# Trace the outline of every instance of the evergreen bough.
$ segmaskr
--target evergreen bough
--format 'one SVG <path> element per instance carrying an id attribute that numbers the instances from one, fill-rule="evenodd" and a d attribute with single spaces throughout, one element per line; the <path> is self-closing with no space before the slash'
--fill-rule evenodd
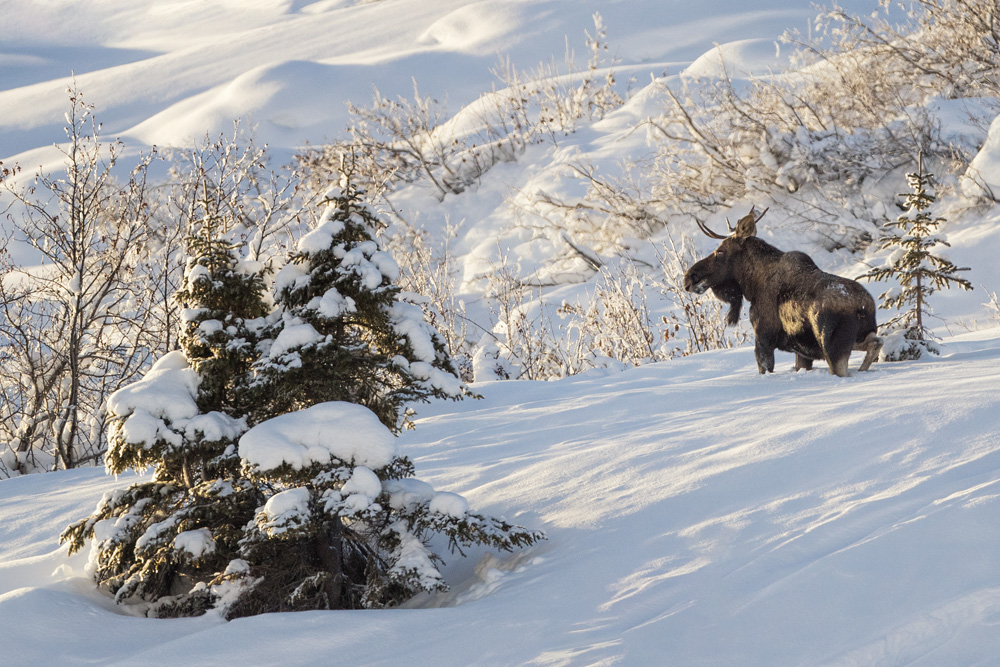
<path id="1" fill-rule="evenodd" d="M 431 534 L 445 535 L 453 552 L 478 543 L 504 551 L 536 543 L 544 534 L 472 512 L 462 496 L 438 491 L 414 476 L 414 464 L 397 450 L 394 434 L 408 422 L 408 403 L 435 397 L 456 399 L 468 394 L 445 352 L 443 340 L 393 283 L 399 270 L 375 236 L 380 222 L 345 178 L 318 227 L 302 239 L 297 250 L 275 278 L 274 309 L 268 306 L 265 275 L 256 263 L 239 261 L 239 248 L 218 225 L 208 221 L 189 243 L 189 264 L 177 299 L 185 311 L 181 349 L 163 356 L 142 380 L 114 394 L 108 404 L 111 432 L 106 466 L 112 474 L 153 467 L 152 479 L 104 495 L 94 514 L 70 526 L 61 536 L 73 553 L 91 542 L 90 573 L 121 602 L 146 604 L 150 616 L 191 616 L 214 610 L 229 618 L 276 611 L 369 608 L 395 605 L 419 592 L 446 589 L 438 567 L 442 559 L 427 546 Z"/>
<path id="2" fill-rule="evenodd" d="M 899 195 L 905 199 L 899 207 L 905 212 L 894 221 L 888 221 L 883 226 L 885 232 L 879 243 L 880 249 L 893 251 L 882 267 L 873 269 L 859 278 L 871 281 L 892 279 L 898 282 L 898 287 L 887 290 L 880 297 L 880 308 L 897 311 L 896 315 L 883 325 L 882 329 L 887 339 L 882 356 L 889 362 L 920 358 L 925 352 L 940 354 L 927 325 L 927 319 L 932 313 L 927 298 L 936 291 L 956 286 L 966 290 L 974 289 L 971 282 L 955 274 L 970 269 L 957 267 L 953 262 L 934 251 L 940 246 L 951 247 L 944 239 L 936 235 L 937 229 L 945 219 L 931 216 L 928 210 L 936 199 L 933 190 L 934 176 L 923 171 L 922 156 L 918 161 L 918 171 L 905 175 L 912 192 Z"/>

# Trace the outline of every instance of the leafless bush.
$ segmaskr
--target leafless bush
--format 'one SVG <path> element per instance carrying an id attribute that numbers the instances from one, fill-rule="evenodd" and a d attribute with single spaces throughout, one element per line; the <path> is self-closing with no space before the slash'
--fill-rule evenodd
<path id="1" fill-rule="evenodd" d="M 574 251 L 584 257 L 597 270 L 600 266 L 582 246 L 587 246 L 597 253 L 620 253 L 634 239 L 647 239 L 665 228 L 661 202 L 653 198 L 649 187 L 635 172 L 641 171 L 642 165 L 634 163 L 623 163 L 618 166 L 621 176 L 615 177 L 600 173 L 594 165 L 583 162 L 567 164 L 568 173 L 586 183 L 586 192 L 581 199 L 565 200 L 545 191 L 521 192 L 509 202 L 524 213 L 542 220 L 546 226 L 561 230 Z"/>
<path id="2" fill-rule="evenodd" d="M 787 40 L 803 47 L 803 54 L 814 60 L 830 60 L 832 56 L 863 52 L 869 61 L 878 63 L 878 70 L 890 78 L 907 79 L 911 86 L 952 98 L 1000 95 L 1000 13 L 994 0 L 915 0 L 905 3 L 892 0 L 881 0 L 882 13 L 856 15 L 835 4 L 821 13 L 816 22 L 817 35 L 830 39 L 830 45 L 825 48 L 818 39 L 804 39 L 797 33 L 788 33 Z"/>
<path id="3" fill-rule="evenodd" d="M 360 164 L 369 166 L 360 170 L 364 173 L 392 174 L 394 179 L 409 183 L 423 177 L 433 184 L 441 198 L 450 193 L 461 193 L 468 184 L 467 179 L 454 167 L 455 155 L 465 148 L 455 139 L 447 136 L 440 127 L 448 117 L 444 104 L 433 98 L 421 95 L 414 78 L 412 100 L 399 95 L 395 100 L 385 97 L 377 88 L 373 88 L 372 105 L 365 107 L 348 104 L 354 121 L 348 129 L 351 138 L 350 146 Z"/>
<path id="4" fill-rule="evenodd" d="M 530 145 L 573 133 L 580 119 L 596 119 L 622 104 L 607 53 L 606 32 L 599 14 L 594 14 L 594 34 L 587 33 L 586 44 L 590 54 L 586 67 L 579 69 L 568 47 L 564 65 L 542 64 L 532 71 L 520 71 L 505 57 L 492 71 L 502 85 L 452 119 L 441 101 L 421 95 L 414 79 L 412 98 L 399 96 L 391 100 L 375 88 L 370 106 L 348 105 L 353 119 L 348 129 L 349 138 L 326 146 L 308 148 L 296 158 L 310 191 L 322 192 L 324 180 L 330 179 L 346 153 L 358 162 L 358 183 L 371 197 L 390 191 L 399 184 L 423 180 L 431 184 L 440 199 L 450 194 L 460 194 L 497 163 L 513 160 Z"/>
<path id="5" fill-rule="evenodd" d="M 677 91 L 664 84 L 660 85 L 670 106 L 662 117 L 647 121 L 661 141 L 656 167 L 661 185 L 654 189 L 656 197 L 673 203 L 678 210 L 701 216 L 739 200 L 768 197 L 779 191 L 795 199 L 801 190 L 809 197 L 834 201 L 843 207 L 862 185 L 907 162 L 921 150 L 943 160 L 953 159 L 953 148 L 939 139 L 939 128 L 924 108 L 910 104 L 890 87 L 872 86 L 864 96 L 856 89 L 874 79 L 857 70 L 850 73 L 824 71 L 768 80 L 752 78 L 739 88 L 728 75 L 714 81 L 699 81 L 696 89 L 687 82 Z M 851 99 L 849 104 L 838 105 L 828 100 Z M 842 59 L 835 66 L 846 66 Z"/>
<path id="6" fill-rule="evenodd" d="M 0 255 L 0 386 L 4 404 L 0 417 L 0 437 L 7 451 L 3 455 L 7 474 L 43 469 L 68 468 L 97 461 L 104 451 L 102 405 L 107 395 L 136 378 L 164 343 L 164 332 L 153 314 L 155 304 L 143 270 L 147 263 L 155 202 L 147 187 L 146 174 L 153 155 L 142 156 L 121 182 L 115 178 L 115 166 L 123 148 L 121 143 L 102 144 L 99 139 L 100 127 L 78 89 L 71 87 L 66 131 L 67 143 L 59 146 L 65 157 L 65 178 L 38 173 L 26 189 L 4 182 L 19 214 L 9 216 L 18 243 L 23 243 L 38 257 L 37 266 L 23 266 L 5 252 Z"/>
<path id="7" fill-rule="evenodd" d="M 154 357 L 176 347 L 178 309 L 173 300 L 182 268 L 179 259 L 186 237 L 196 232 L 202 220 L 214 219 L 249 250 L 245 261 L 264 262 L 293 240 L 299 212 L 292 195 L 292 179 L 266 168 L 266 151 L 240 135 L 238 122 L 233 137 L 209 141 L 199 149 L 175 153 L 168 194 L 159 197 L 146 180 L 153 155 L 142 156 L 130 171 L 117 167 L 123 148 L 122 143 L 101 144 L 93 111 L 76 88 L 71 88 L 66 133 L 64 178 L 39 173 L 27 188 L 2 183 L 16 202 L 16 214 L 9 217 L 16 235 L 0 248 L 0 420 L 0 474 L 12 474 L 98 463 L 105 452 L 104 402 L 110 394 L 142 374 Z M 11 240 L 28 246 L 38 259 L 31 267 L 15 261 L 5 248 Z"/>
<path id="8" fill-rule="evenodd" d="M 633 263 L 628 262 L 613 267 L 603 267 L 599 274 L 590 304 L 572 306 L 564 303 L 559 312 L 570 317 L 567 329 L 573 332 L 567 357 L 571 362 L 568 367 L 584 368 L 595 365 L 601 358 L 612 359 L 626 365 L 635 366 L 667 359 L 671 356 L 667 343 L 674 333 L 667 327 L 657 327 L 650 312 L 646 297 L 648 285 Z"/>
<path id="9" fill-rule="evenodd" d="M 684 273 L 697 259 L 691 246 L 685 242 L 676 243 L 670 236 L 657 254 L 660 266 L 660 275 L 654 284 L 673 305 L 669 315 L 663 317 L 662 322 L 675 344 L 671 356 L 687 356 L 696 353 L 739 346 L 750 340 L 750 334 L 745 327 L 726 328 L 726 306 L 709 294 L 696 295 L 684 289 Z"/>
<path id="10" fill-rule="evenodd" d="M 659 267 L 651 267 L 626 259 L 612 266 L 603 266 L 595 278 L 593 291 L 585 300 L 553 306 L 541 293 L 518 280 L 516 271 L 504 261 L 491 272 L 489 296 L 494 325 L 492 338 L 481 344 L 480 365 L 494 378 L 552 379 L 575 374 L 591 368 L 636 366 L 709 350 L 724 349 L 744 344 L 750 339 L 746 328 L 726 329 L 724 305 L 709 296 L 697 297 L 683 289 L 683 273 L 695 259 L 689 247 L 668 242 L 657 255 Z M 668 314 L 656 318 L 647 300 L 649 295 L 658 292 L 669 306 Z M 482 350 L 490 348 L 489 364 L 482 363 Z"/>
<path id="11" fill-rule="evenodd" d="M 458 367 L 464 381 L 472 381 L 472 346 L 469 340 L 469 321 L 466 316 L 464 302 L 458 297 L 459 271 L 451 243 L 457 236 L 462 225 L 445 222 L 442 239 L 432 239 L 428 231 L 397 217 L 391 232 L 386 235 L 386 243 L 400 267 L 399 287 L 414 294 L 414 300 L 420 304 L 427 320 L 444 336 L 449 354 Z"/>
<path id="12" fill-rule="evenodd" d="M 170 182 L 169 206 L 172 217 L 186 234 L 194 233 L 202 221 L 211 219 L 216 221 L 220 230 L 248 249 L 248 260 L 264 262 L 281 255 L 295 240 L 304 221 L 302 217 L 312 200 L 296 196 L 295 187 L 299 176 L 291 167 L 275 170 L 268 165 L 267 146 L 258 146 L 252 136 L 242 131 L 241 122 L 236 120 L 231 134 L 214 138 L 206 136 L 203 143 L 191 150 L 174 151 Z"/>
<path id="13" fill-rule="evenodd" d="M 926 104 L 933 97 L 997 95 L 997 10 L 992 0 L 922 0 L 908 4 L 903 23 L 892 24 L 886 16 L 858 17 L 837 6 L 820 14 L 814 39 L 790 33 L 785 38 L 797 48 L 792 69 L 775 76 L 736 78 L 723 63 L 725 73 L 712 81 L 683 79 L 676 88 L 660 84 L 669 108 L 662 116 L 647 121 L 652 134 L 661 140 L 657 169 L 661 185 L 654 193 L 678 209 L 701 217 L 741 199 L 766 197 L 778 192 L 793 202 L 832 203 L 831 210 L 849 208 L 862 189 L 898 167 L 910 164 L 920 152 L 946 171 L 956 171 L 970 159 L 972 146 L 954 145 L 942 137 L 940 125 Z M 887 13 L 892 2 L 882 2 Z"/>
<path id="14" fill-rule="evenodd" d="M 997 293 L 998 292 L 986 290 L 988 300 L 984 304 L 989 311 L 996 325 L 1000 325 L 1000 298 Z"/>
<path id="15" fill-rule="evenodd" d="M 501 253 L 500 264 L 495 264 L 488 276 L 485 295 L 492 319 L 492 331 L 479 345 L 491 348 L 491 379 L 523 379 L 536 380 L 557 378 L 566 375 L 563 356 L 560 352 L 551 317 L 538 288 L 527 285 L 519 278 L 517 269 L 508 263 L 506 254 Z M 480 360 L 478 372 L 484 366 Z"/>
<path id="16" fill-rule="evenodd" d="M 594 13 L 594 34 L 586 33 L 586 44 L 589 54 L 585 69 L 578 71 L 574 54 L 567 45 L 562 67 L 553 62 L 541 63 L 532 70 L 522 71 L 513 66 L 509 58 L 503 58 L 491 71 L 509 93 L 499 97 L 494 121 L 486 124 L 496 126 L 506 117 L 522 144 L 534 143 L 531 137 L 546 137 L 554 143 L 575 131 L 581 119 L 595 120 L 623 104 L 623 98 L 616 92 L 613 60 L 609 62 L 605 28 L 600 14 Z"/>

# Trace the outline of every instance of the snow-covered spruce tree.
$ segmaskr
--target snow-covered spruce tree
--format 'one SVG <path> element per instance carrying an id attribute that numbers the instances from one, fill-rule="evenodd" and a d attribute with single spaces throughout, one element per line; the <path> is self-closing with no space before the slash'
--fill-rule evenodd
<path id="1" fill-rule="evenodd" d="M 245 531 L 240 552 L 249 563 L 246 592 L 224 610 L 228 618 L 267 612 L 296 610 L 378 608 L 397 604 L 420 592 L 447 589 L 439 569 L 441 559 L 426 542 L 434 534 L 446 536 L 453 551 L 479 543 L 505 552 L 543 540 L 544 534 L 470 511 L 467 501 L 461 495 L 436 491 L 428 484 L 414 477 L 413 463 L 397 451 L 395 438 L 370 410 L 357 404 L 333 401 L 279 416 L 254 427 L 241 438 L 239 451 L 254 482 L 271 493 Z"/>
<path id="2" fill-rule="evenodd" d="M 359 194 L 346 177 L 317 228 L 301 240 L 298 251 L 275 278 L 280 319 L 256 366 L 256 414 L 268 417 L 241 438 L 239 449 L 248 476 L 268 495 L 241 542 L 241 554 L 249 563 L 247 593 L 226 608 L 229 617 L 285 610 L 383 607 L 404 601 L 419 592 L 445 589 L 438 567 L 440 558 L 426 546 L 430 533 L 445 534 L 453 550 L 480 543 L 505 551 L 537 542 L 543 534 L 471 512 L 462 496 L 438 492 L 415 477 L 412 463 L 397 451 L 393 434 L 406 422 L 406 403 L 431 397 L 459 398 L 467 392 L 444 350 L 444 339 L 424 320 L 422 311 L 394 286 L 397 266 L 375 237 L 380 220 L 360 202 Z"/>
<path id="3" fill-rule="evenodd" d="M 93 515 L 70 526 L 61 537 L 74 553 L 92 540 L 89 569 L 99 585 L 113 592 L 118 602 L 151 602 L 147 613 L 155 617 L 200 615 L 239 586 L 225 581 L 246 572 L 247 564 L 238 557 L 243 530 L 264 500 L 261 490 L 241 475 L 241 462 L 236 453 L 236 442 L 247 427 L 246 381 L 256 354 L 256 334 L 268 309 L 264 299 L 264 282 L 259 272 L 244 270 L 232 245 L 216 222 L 207 222 L 189 242 L 186 271 L 176 299 L 183 310 L 182 349 L 161 357 L 141 380 L 114 393 L 108 401 L 109 441 L 105 467 L 113 474 L 154 467 L 152 479 L 140 481 L 125 489 L 105 494 Z"/>
<path id="4" fill-rule="evenodd" d="M 447 352 L 445 340 L 425 319 L 420 307 L 412 302 L 415 295 L 404 293 L 395 285 L 400 269 L 375 235 L 385 223 L 365 205 L 347 175 L 336 192 L 330 192 L 328 207 L 316 228 L 300 240 L 297 250 L 275 278 L 276 300 L 281 310 L 256 365 L 257 413 L 263 419 L 331 400 L 359 403 L 374 412 L 382 423 L 395 432 L 409 424 L 404 405 L 432 397 L 458 399 L 467 392 Z"/>
<path id="5" fill-rule="evenodd" d="M 886 361 L 897 361 L 920 358 L 926 351 L 937 355 L 939 351 L 927 327 L 927 317 L 932 313 L 927 298 L 936 291 L 956 285 L 967 290 L 974 288 L 971 282 L 956 275 L 959 271 L 970 270 L 958 267 L 935 250 L 940 246 L 950 245 L 935 233 L 944 219 L 932 217 L 928 211 L 935 200 L 932 174 L 924 173 L 921 156 L 916 172 L 907 174 L 907 180 L 912 192 L 900 195 L 905 198 L 901 206 L 904 213 L 895 220 L 884 223 L 885 233 L 879 243 L 881 249 L 892 251 L 882 267 L 873 269 L 860 277 L 869 280 L 895 279 L 900 286 L 888 290 L 880 296 L 880 308 L 900 311 L 881 327 L 887 338 L 882 354 Z"/>
<path id="6" fill-rule="evenodd" d="M 90 567 L 96 580 L 113 591 L 119 601 L 146 601 L 150 616 L 196 615 L 212 609 L 228 618 L 275 611 L 391 606 L 420 592 L 444 589 L 437 556 L 425 542 L 433 532 L 445 536 L 454 550 L 480 543 L 505 551 L 537 542 L 543 534 L 470 512 L 464 499 L 415 479 L 412 462 L 398 453 L 393 434 L 404 420 L 404 401 L 463 395 L 467 391 L 455 375 L 438 334 L 422 318 L 420 308 L 403 301 L 390 279 L 395 265 L 373 237 L 373 216 L 357 204 L 356 192 L 346 186 L 318 229 L 306 237 L 277 283 L 281 293 L 265 327 L 262 276 L 237 260 L 236 248 L 217 236 L 191 239 L 191 257 L 178 299 L 185 308 L 182 350 L 164 356 L 141 381 L 116 393 L 109 403 L 113 436 L 107 459 L 111 473 L 154 466 L 153 479 L 105 496 L 92 516 L 69 527 L 62 536 L 74 552 L 92 540 Z"/>

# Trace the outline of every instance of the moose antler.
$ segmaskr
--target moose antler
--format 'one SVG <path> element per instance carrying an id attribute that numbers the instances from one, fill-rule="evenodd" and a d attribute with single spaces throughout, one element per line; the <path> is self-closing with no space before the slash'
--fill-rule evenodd
<path id="1" fill-rule="evenodd" d="M 728 237 L 719 234 L 708 228 L 706 224 L 700 220 L 696 220 L 697 224 L 699 228 L 703 233 L 711 238 L 722 240 Z"/>
<path id="2" fill-rule="evenodd" d="M 731 236 L 745 238 L 745 237 L 756 236 L 756 225 L 770 208 L 767 208 L 758 215 L 755 211 L 755 207 L 752 207 L 749 213 L 739 220 L 735 228 L 733 227 L 727 218 L 726 220 Z M 698 227 L 703 233 L 711 238 L 723 240 L 729 237 L 721 235 L 708 228 L 706 224 L 700 220 L 696 220 Z"/>

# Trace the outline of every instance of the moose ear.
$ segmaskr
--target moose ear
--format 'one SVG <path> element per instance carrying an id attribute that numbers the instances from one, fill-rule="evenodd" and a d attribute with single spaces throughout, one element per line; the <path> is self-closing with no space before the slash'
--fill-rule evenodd
<path id="1" fill-rule="evenodd" d="M 758 215 L 753 206 L 749 213 L 738 221 L 733 236 L 739 238 L 746 238 L 756 236 L 757 232 L 756 225 L 768 210 L 766 209 Z"/>

